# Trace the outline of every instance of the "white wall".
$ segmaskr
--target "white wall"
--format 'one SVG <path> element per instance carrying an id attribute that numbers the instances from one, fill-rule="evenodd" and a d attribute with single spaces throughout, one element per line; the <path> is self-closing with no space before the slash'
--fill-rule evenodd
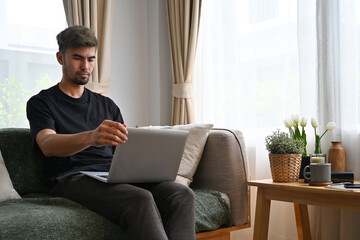
<path id="1" fill-rule="evenodd" d="M 114 18 L 112 44 L 111 69 L 111 98 L 117 103 L 121 110 L 126 123 L 130 126 L 143 125 L 166 125 L 170 124 L 171 118 L 171 81 L 172 77 L 171 68 L 171 61 L 168 38 L 166 7 L 166 0 L 155 0 L 151 1 L 143 0 L 117 0 L 114 11 Z"/>

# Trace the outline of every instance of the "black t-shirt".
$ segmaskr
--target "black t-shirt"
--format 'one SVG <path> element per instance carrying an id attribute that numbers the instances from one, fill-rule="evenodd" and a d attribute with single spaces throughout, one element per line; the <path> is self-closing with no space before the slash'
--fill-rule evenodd
<path id="1" fill-rule="evenodd" d="M 109 145 L 98 147 L 89 147 L 78 153 L 67 157 L 45 157 L 36 143 L 36 137 L 39 131 L 46 129 L 51 129 L 60 134 L 71 134 L 96 129 L 105 119 L 124 123 L 120 110 L 114 102 L 109 98 L 93 92 L 85 88 L 82 98 L 73 98 L 67 95 L 59 89 L 58 84 L 46 90 L 43 90 L 38 94 L 32 97 L 27 103 L 27 117 L 30 123 L 30 128 L 35 151 L 39 151 L 44 160 L 44 175 L 46 179 L 51 182 L 58 177 L 66 174 L 72 172 L 88 170 L 101 171 L 108 171 L 113 155 L 113 147 Z"/>

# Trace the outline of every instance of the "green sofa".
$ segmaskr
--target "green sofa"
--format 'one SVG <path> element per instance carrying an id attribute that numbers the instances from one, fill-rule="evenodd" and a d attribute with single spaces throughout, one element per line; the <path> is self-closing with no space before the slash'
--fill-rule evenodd
<path id="1" fill-rule="evenodd" d="M 29 129 L 19 128 L 2 128 L 0 132 L 0 149 L 15 190 L 20 194 L 22 198 L 0 202 L 0 239 L 81 239 L 129 239 L 124 231 L 115 223 L 91 211 L 77 203 L 63 198 L 57 198 L 49 196 L 49 190 L 42 180 L 42 163 L 40 157 L 33 152 L 30 133 Z M 201 160 L 194 177 L 194 181 L 190 187 L 195 191 L 195 216 L 197 232 L 210 231 L 220 228 L 235 225 L 243 225 L 249 222 L 247 171 L 247 163 L 244 142 L 241 132 L 221 129 L 212 129 L 210 133 Z M 224 193 L 229 198 L 230 205 L 224 199 Z"/>

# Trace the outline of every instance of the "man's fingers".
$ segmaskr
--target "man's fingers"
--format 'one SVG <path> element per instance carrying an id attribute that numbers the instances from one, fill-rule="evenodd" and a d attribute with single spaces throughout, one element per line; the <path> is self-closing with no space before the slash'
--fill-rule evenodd
<path id="1" fill-rule="evenodd" d="M 105 132 L 105 136 L 104 134 L 103 137 L 112 141 L 114 141 L 118 143 L 120 142 L 123 143 L 127 140 L 127 136 L 126 136 L 128 133 L 126 128 L 121 124 L 117 122 L 109 121 L 108 121 L 100 126 L 100 132 Z"/>
<path id="2" fill-rule="evenodd" d="M 127 125 L 125 122 L 124 124 L 120 124 L 120 126 L 121 132 L 127 135 L 128 133 L 127 129 Z"/>
<path id="3" fill-rule="evenodd" d="M 124 143 L 128 140 L 127 136 L 128 132 L 126 128 L 127 124 L 121 124 L 121 123 L 109 120 L 104 120 L 100 126 L 94 131 L 94 145 L 96 146 L 111 145 L 115 146 L 120 143 Z"/>
<path id="4" fill-rule="evenodd" d="M 113 145 L 115 146 L 119 144 L 120 143 L 125 143 L 127 139 L 119 137 L 116 135 L 109 133 L 105 132 L 101 134 L 100 134 L 97 142 L 97 146 L 109 145 Z M 124 136 L 126 137 L 125 134 Z"/>
<path id="5" fill-rule="evenodd" d="M 125 140 L 125 142 L 128 138 L 127 137 L 127 131 L 126 129 L 121 131 L 122 130 L 117 129 L 112 127 L 112 128 L 109 129 L 109 133 L 110 133 L 114 136 L 118 137 L 121 140 Z"/>
<path id="6" fill-rule="evenodd" d="M 126 128 L 127 126 L 127 124 L 121 124 L 121 123 L 109 120 L 104 120 L 103 124 L 101 125 L 103 125 L 114 128 L 118 130 L 122 133 L 126 135 L 128 134 L 128 132 Z"/>

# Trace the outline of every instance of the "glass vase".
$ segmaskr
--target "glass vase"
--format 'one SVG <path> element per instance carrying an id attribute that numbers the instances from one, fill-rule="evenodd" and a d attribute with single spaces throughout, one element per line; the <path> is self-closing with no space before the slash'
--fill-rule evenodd
<path id="1" fill-rule="evenodd" d="M 315 142 L 315 147 L 314 154 L 320 154 L 322 153 L 321 149 L 320 140 L 320 136 L 316 135 Z"/>

